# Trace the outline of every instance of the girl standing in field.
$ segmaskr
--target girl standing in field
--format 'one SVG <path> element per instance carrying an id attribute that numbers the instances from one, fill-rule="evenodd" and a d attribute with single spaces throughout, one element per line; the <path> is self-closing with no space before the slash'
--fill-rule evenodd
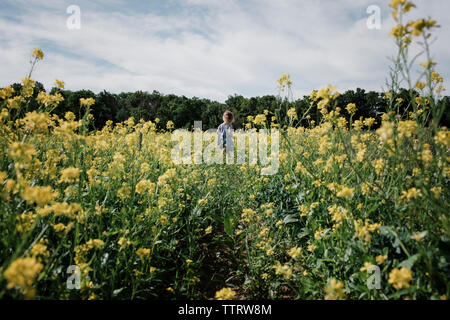
<path id="1" fill-rule="evenodd" d="M 225 152 L 230 152 L 234 150 L 234 145 L 232 131 L 233 129 L 232 124 L 234 120 L 234 116 L 232 112 L 228 110 L 226 110 L 223 115 L 223 120 L 224 122 L 218 127 L 217 131 L 218 137 L 218 141 L 219 145 L 223 148 L 223 152 L 225 155 Z"/>

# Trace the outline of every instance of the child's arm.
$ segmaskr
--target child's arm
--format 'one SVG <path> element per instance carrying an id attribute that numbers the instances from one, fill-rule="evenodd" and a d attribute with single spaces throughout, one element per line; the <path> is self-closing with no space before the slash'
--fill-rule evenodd
<path id="1" fill-rule="evenodd" d="M 233 132 L 234 130 L 232 126 L 231 126 L 229 130 L 228 129 L 228 133 L 229 133 L 232 140 L 234 137 Z"/>

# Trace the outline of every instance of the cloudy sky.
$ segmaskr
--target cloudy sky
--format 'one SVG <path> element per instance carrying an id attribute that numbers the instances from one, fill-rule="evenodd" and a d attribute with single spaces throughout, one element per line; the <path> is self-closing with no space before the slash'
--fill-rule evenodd
<path id="1" fill-rule="evenodd" d="M 239 94 L 249 97 L 277 93 L 276 79 L 284 73 L 289 73 L 294 83 L 294 96 L 299 97 L 330 83 L 337 85 L 339 91 L 360 87 L 370 90 L 381 90 L 388 72 L 389 58 L 394 52 L 393 40 L 388 35 L 394 23 L 389 13 L 387 0 L 152 0 L 145 1 L 99 0 L 60 1 L 51 0 L 1 0 L 0 5 L 0 87 L 19 81 L 27 72 L 30 53 L 35 46 L 41 48 L 45 54 L 44 61 L 37 66 L 33 78 L 43 83 L 48 90 L 56 79 L 65 80 L 68 90 L 89 89 L 98 92 L 104 89 L 115 93 L 140 90 L 210 98 L 223 101 L 231 94 Z M 436 34 L 438 38 L 432 48 L 433 58 L 439 62 L 437 69 L 444 77 L 447 88 L 450 69 L 450 44 L 448 40 L 450 24 L 450 0 L 416 0 L 417 8 L 411 18 L 430 15 L 442 26 Z M 381 9 L 381 29 L 369 29 L 366 24 L 369 15 L 366 11 L 369 5 L 378 5 Z M 72 30 L 67 27 L 69 5 L 78 5 L 81 11 L 81 28 Z"/>

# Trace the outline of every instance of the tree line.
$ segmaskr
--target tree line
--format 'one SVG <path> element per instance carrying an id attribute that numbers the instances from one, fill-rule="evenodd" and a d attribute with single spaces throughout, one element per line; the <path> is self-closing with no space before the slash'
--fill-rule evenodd
<path id="1" fill-rule="evenodd" d="M 60 92 L 64 99 L 53 112 L 62 118 L 66 112 L 71 111 L 80 119 L 84 112 L 80 107 L 80 98 L 95 98 L 95 103 L 91 108 L 91 112 L 94 117 L 94 129 L 101 129 L 109 119 L 114 122 L 122 122 L 132 116 L 138 122 L 141 118 L 145 121 L 159 119 L 157 127 L 164 129 L 168 121 L 172 121 L 175 128 L 193 129 L 194 121 L 202 121 L 203 129 L 216 128 L 222 121 L 222 115 L 225 109 L 231 110 L 235 116 L 234 128 L 238 129 L 243 127 L 247 120 L 247 116 L 261 114 L 268 111 L 268 119 L 270 123 L 270 116 L 278 112 L 280 119 L 287 119 L 286 111 L 294 107 L 300 119 L 307 110 L 310 117 L 294 124 L 307 126 L 312 119 L 317 123 L 320 121 L 321 115 L 316 105 L 311 106 L 311 101 L 307 95 L 292 101 L 273 95 L 267 95 L 259 97 L 245 97 L 241 95 L 230 95 L 224 103 L 207 99 L 195 97 L 191 98 L 170 94 L 163 94 L 157 91 L 151 93 L 140 91 L 115 94 L 105 90 L 97 94 L 90 90 L 83 90 L 73 91 L 56 88 L 51 88 L 50 93 Z M 349 120 L 350 116 L 344 107 L 349 103 L 355 103 L 358 109 L 352 119 L 372 117 L 376 119 L 377 125 L 381 124 L 381 115 L 387 110 L 388 102 L 383 93 L 371 91 L 367 92 L 363 89 L 358 88 L 354 90 L 349 90 L 341 94 L 337 99 L 337 105 L 341 107 L 341 114 Z M 398 107 L 400 112 L 411 110 L 409 92 L 403 88 L 395 98 L 401 98 Z M 446 111 L 441 120 L 441 125 L 450 126 L 450 115 Z M 45 90 L 41 83 L 36 82 L 34 98 L 38 92 Z M 436 102 L 448 105 L 450 97 L 446 96 Z M 12 85 L 17 95 L 21 89 L 22 84 L 16 83 Z M 31 109 L 38 107 L 37 101 L 32 101 Z"/>

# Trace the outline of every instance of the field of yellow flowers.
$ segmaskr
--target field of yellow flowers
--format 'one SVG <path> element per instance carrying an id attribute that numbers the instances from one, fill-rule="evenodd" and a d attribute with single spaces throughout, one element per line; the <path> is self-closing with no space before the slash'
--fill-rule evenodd
<path id="1" fill-rule="evenodd" d="M 207 165 L 175 165 L 172 161 L 171 122 L 165 131 L 156 130 L 155 121 L 144 122 L 131 118 L 122 123 L 108 123 L 99 131 L 90 131 L 92 99 L 80 99 L 81 118 L 69 112 L 62 119 L 51 113 L 63 97 L 59 94 L 38 93 L 39 110 L 28 110 L 28 102 L 34 91 L 34 81 L 24 77 L 21 93 L 9 87 L 0 89 L 0 299 L 363 299 L 448 299 L 450 295 L 450 218 L 449 214 L 450 134 L 447 128 L 438 127 L 439 117 L 445 111 L 434 104 L 435 95 L 443 90 L 434 62 L 426 58 L 422 80 L 409 83 L 409 90 L 420 90 L 422 96 L 414 101 L 408 114 L 397 114 L 395 93 L 398 86 L 397 77 L 391 76 L 391 86 L 385 95 L 392 110 L 384 114 L 380 129 L 372 130 L 374 118 L 347 120 L 339 115 L 342 108 L 353 114 L 358 105 L 337 106 L 334 102 L 339 93 L 331 85 L 311 93 L 310 101 L 319 107 L 323 116 L 322 121 L 306 127 L 282 127 L 278 174 L 261 176 L 259 164 Z M 410 1 L 392 0 L 391 7 L 398 25 L 391 31 L 399 50 L 394 67 L 404 72 L 409 63 L 408 48 L 421 36 L 426 41 L 436 22 L 429 19 L 403 23 L 404 15 L 415 7 Z M 268 113 L 248 118 L 248 130 L 275 127 L 280 119 Z M 291 83 L 287 75 L 278 80 L 282 90 L 289 90 Z M 45 56 L 36 48 L 33 52 L 32 67 Z M 290 120 L 309 116 L 287 111 Z M 56 86 L 64 87 L 63 81 L 57 81 Z"/>

